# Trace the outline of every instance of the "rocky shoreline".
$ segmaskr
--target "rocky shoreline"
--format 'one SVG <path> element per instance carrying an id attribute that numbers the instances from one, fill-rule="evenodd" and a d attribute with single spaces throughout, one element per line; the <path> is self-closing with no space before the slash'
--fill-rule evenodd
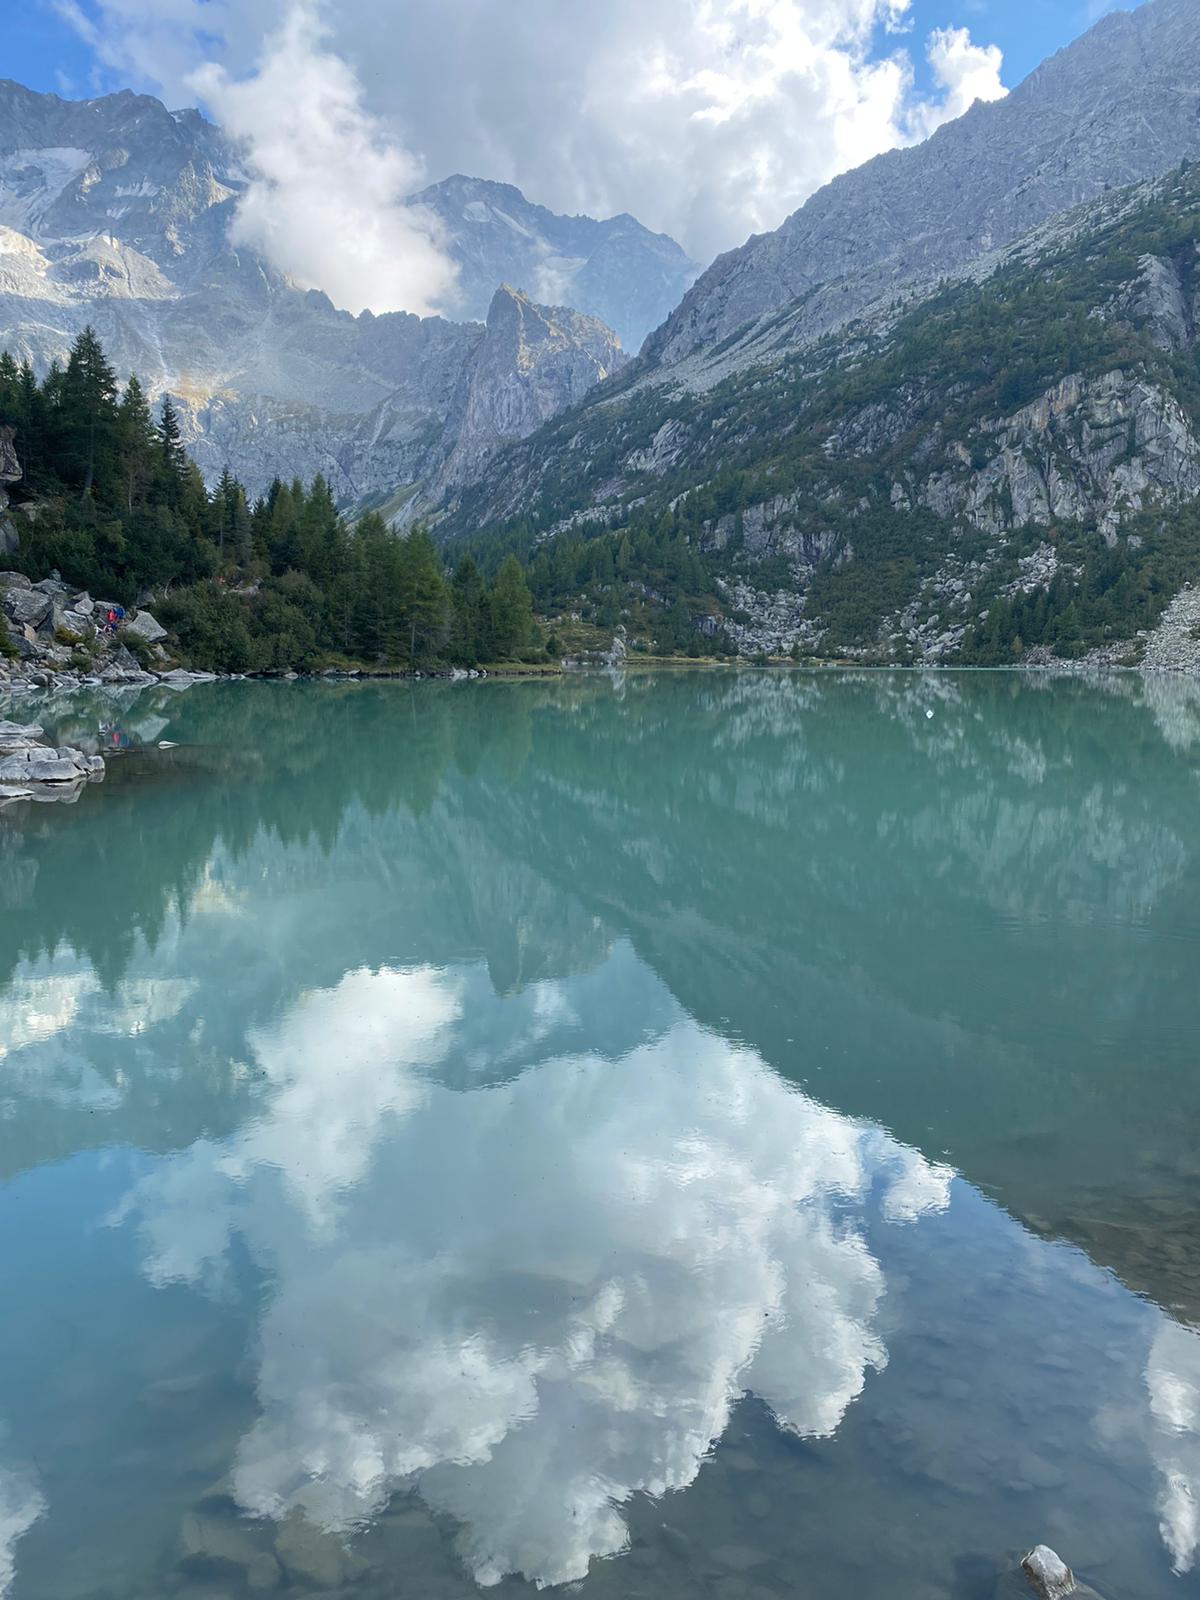
<path id="1" fill-rule="evenodd" d="M 145 687 L 158 683 L 180 689 L 199 682 L 232 681 L 248 676 L 295 680 L 301 677 L 332 679 L 438 677 L 456 680 L 523 674 L 521 664 L 496 668 L 421 670 L 413 672 L 401 668 L 331 667 L 307 674 L 281 670 L 250 675 L 189 670 L 172 660 L 164 645 L 168 632 L 145 607 L 125 611 L 114 602 L 94 598 L 87 592 L 67 584 L 56 574 L 36 582 L 15 571 L 0 571 L 0 626 L 14 653 L 0 656 L 0 695 L 39 689 L 67 690 L 101 687 Z M 546 668 L 529 668 L 530 675 L 544 675 Z"/>
<path id="2" fill-rule="evenodd" d="M 41 724 L 23 724 L 0 719 L 0 805 L 23 800 L 77 798 L 84 784 L 101 780 L 105 773 L 104 757 L 70 746 L 56 746 L 46 741 Z"/>

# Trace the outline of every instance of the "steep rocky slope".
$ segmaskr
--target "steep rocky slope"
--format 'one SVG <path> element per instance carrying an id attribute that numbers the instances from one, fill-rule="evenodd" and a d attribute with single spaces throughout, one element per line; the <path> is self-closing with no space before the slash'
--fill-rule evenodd
<path id="1" fill-rule="evenodd" d="M 441 525 L 447 538 L 486 525 L 564 570 L 605 570 L 562 555 L 590 535 L 620 553 L 649 531 L 682 540 L 706 563 L 712 590 L 682 594 L 697 628 L 724 627 L 740 649 L 860 655 L 880 659 L 1017 659 L 1037 648 L 1074 656 L 1096 648 L 1131 659 L 1173 595 L 1200 574 L 1200 367 L 1197 355 L 1200 166 L 1101 199 L 1045 227 L 917 303 L 864 318 L 784 359 L 732 374 L 702 393 L 620 379 L 500 458 Z"/>
<path id="2" fill-rule="evenodd" d="M 0 82 L 0 343 L 44 369 L 91 322 L 120 372 L 136 371 L 153 392 L 170 391 L 182 402 L 192 453 L 211 477 L 229 463 L 253 492 L 276 476 L 325 474 L 342 500 L 376 499 L 411 510 L 434 481 L 444 488 L 480 464 L 492 443 L 530 431 L 625 361 L 616 337 L 591 317 L 536 308 L 531 297 L 508 292 L 490 308 L 488 325 L 396 314 L 350 316 L 318 292 L 300 290 L 253 253 L 228 246 L 228 224 L 246 179 L 236 149 L 195 111 L 170 113 L 154 98 L 127 93 L 74 103 Z M 563 283 L 607 282 L 620 310 L 619 273 L 624 271 L 630 316 L 642 290 L 641 251 L 653 287 L 662 281 L 661 261 L 682 254 L 627 219 L 601 225 L 593 262 L 580 258 Z M 509 330 L 515 315 L 525 326 L 518 363 L 506 368 L 501 351 L 519 352 Z M 481 257 L 470 286 L 477 295 L 486 267 Z M 589 219 L 572 219 L 571 228 L 586 233 Z M 491 282 L 481 311 L 501 281 Z"/>
<path id="3" fill-rule="evenodd" d="M 1014 240 L 1057 213 L 1200 154 L 1200 13 L 1193 0 L 1153 0 L 1131 12 L 1115 11 L 1066 49 L 1046 61 L 1005 100 L 976 106 L 917 147 L 889 152 L 827 185 L 776 230 L 720 257 L 695 283 L 677 310 L 646 344 L 648 363 L 702 383 L 708 359 L 725 340 L 746 345 L 742 361 L 760 360 L 773 348 L 806 343 L 908 285 L 936 278 Z"/>
<path id="4" fill-rule="evenodd" d="M 619 335 L 624 349 L 632 355 L 675 307 L 701 270 L 669 236 L 652 233 L 627 213 L 602 221 L 586 216 L 563 217 L 529 201 L 515 186 L 457 175 L 414 194 L 413 201 L 434 213 L 443 225 L 449 254 L 459 267 L 458 297 L 453 308 L 455 315 L 482 320 L 497 285 L 507 281 L 536 300 L 569 305 L 601 319 Z"/>

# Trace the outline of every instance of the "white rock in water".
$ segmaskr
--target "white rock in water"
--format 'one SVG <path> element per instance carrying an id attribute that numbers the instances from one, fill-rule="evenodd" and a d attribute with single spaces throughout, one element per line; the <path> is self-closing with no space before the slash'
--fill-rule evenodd
<path id="1" fill-rule="evenodd" d="M 1030 1586 L 1042 1600 L 1061 1600 L 1075 1591 L 1076 1585 L 1073 1573 L 1055 1552 L 1047 1546 L 1039 1544 L 1023 1560 L 1022 1567 Z"/>

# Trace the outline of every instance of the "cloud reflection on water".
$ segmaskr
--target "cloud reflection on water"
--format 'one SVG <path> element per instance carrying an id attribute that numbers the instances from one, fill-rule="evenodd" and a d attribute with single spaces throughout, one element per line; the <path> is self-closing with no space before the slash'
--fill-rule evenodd
<path id="1" fill-rule="evenodd" d="M 261 1415 L 239 1446 L 232 1483 L 245 1510 L 278 1517 L 297 1507 L 326 1530 L 353 1528 L 406 1487 L 460 1522 L 460 1554 L 482 1584 L 514 1571 L 546 1584 L 582 1578 L 592 1557 L 620 1552 L 627 1537 L 619 1506 L 637 1491 L 658 1495 L 690 1484 L 742 1391 L 758 1394 L 785 1429 L 827 1436 L 888 1354 L 875 1325 L 885 1280 L 863 1237 L 868 1217 L 905 1224 L 948 1204 L 950 1171 L 791 1089 L 751 1051 L 733 1047 L 679 1013 L 665 1032 L 613 1058 L 568 1054 L 469 1094 L 444 1087 L 427 1070 L 448 1055 L 461 1016 L 455 977 L 422 970 L 349 973 L 334 989 L 307 993 L 278 1025 L 253 1041 L 268 1087 L 264 1113 L 226 1142 L 199 1142 L 141 1182 L 127 1204 L 140 1218 L 149 1275 L 158 1282 L 220 1279 L 231 1239 L 239 1235 L 272 1284 L 259 1326 L 257 1384 Z"/>
<path id="2" fill-rule="evenodd" d="M 1192 1571 L 1200 1544 L 1200 1332 L 1165 1318 L 1157 1329 L 1147 1365 L 1146 1378 L 1152 1420 L 1151 1451 L 1163 1480 L 1158 1503 L 1161 1534 L 1178 1574 Z"/>
<path id="3" fill-rule="evenodd" d="M 0 1466 L 0 1597 L 7 1596 L 15 1574 L 16 1564 L 15 1547 L 19 1539 L 33 1526 L 45 1509 L 45 1502 L 32 1476 L 15 1468 Z"/>

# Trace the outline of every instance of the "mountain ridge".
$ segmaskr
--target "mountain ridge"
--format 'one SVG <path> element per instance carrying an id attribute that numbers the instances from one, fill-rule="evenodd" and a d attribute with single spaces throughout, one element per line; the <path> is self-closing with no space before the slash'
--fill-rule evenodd
<path id="1" fill-rule="evenodd" d="M 594 316 L 564 318 L 519 284 L 522 315 L 556 331 L 525 342 L 542 360 L 504 372 L 486 320 L 498 285 L 516 274 L 497 272 L 476 321 L 339 311 L 320 289 L 304 290 L 252 251 L 229 244 L 228 226 L 247 179 L 238 148 L 196 110 L 171 112 L 156 98 L 127 91 L 80 102 L 0 81 L 0 343 L 44 372 L 86 325 L 93 325 L 121 373 L 136 372 L 153 396 L 169 391 L 179 403 L 187 442 L 210 482 L 228 465 L 257 493 L 276 476 L 309 478 L 322 471 L 343 504 L 390 501 L 404 518 L 418 512 L 435 483 L 442 493 L 507 436 L 496 431 L 502 415 L 527 432 L 625 363 L 616 335 L 599 332 Z M 636 255 L 649 241 L 677 267 L 687 258 L 635 224 L 592 224 L 630 282 L 628 239 Z M 480 394 L 485 372 L 497 388 L 489 403 Z M 468 429 L 461 439 L 452 432 L 456 417 Z M 571 360 L 563 348 L 577 338 Z"/>
<path id="2" fill-rule="evenodd" d="M 528 199 L 516 185 L 454 174 L 411 195 L 410 202 L 432 212 L 446 231 L 448 253 L 459 269 L 459 292 L 454 309 L 466 317 L 481 317 L 498 282 L 508 282 L 541 303 L 564 303 L 604 321 L 616 331 L 631 356 L 674 307 L 700 269 L 668 235 L 650 231 L 626 211 L 606 219 L 560 215 Z"/>
<path id="3" fill-rule="evenodd" d="M 539 604 L 617 624 L 647 648 L 703 649 L 722 636 L 740 652 L 993 664 L 1024 659 L 1030 653 L 1200 666 L 1200 646 L 1176 626 L 1166 655 L 1148 641 L 1174 599 L 1200 576 L 1200 162 L 1089 203 L 903 307 L 888 307 L 764 365 L 731 372 L 709 389 L 638 384 L 632 369 L 519 445 L 505 448 L 439 523 L 442 540 L 522 554 Z"/>
<path id="4" fill-rule="evenodd" d="M 843 323 L 876 300 L 920 278 L 935 277 L 1022 236 L 1039 223 L 1099 194 L 1163 171 L 1183 158 L 1200 155 L 1200 92 L 1200 32 L 1191 0 L 1152 0 L 1132 12 L 1113 12 L 1043 63 L 1004 99 L 975 106 L 918 145 L 890 151 L 829 182 L 776 229 L 720 256 L 693 285 L 666 323 L 650 336 L 642 353 L 644 371 L 687 380 L 686 363 L 807 295 L 811 301 L 790 328 L 789 343 L 798 345 Z"/>

